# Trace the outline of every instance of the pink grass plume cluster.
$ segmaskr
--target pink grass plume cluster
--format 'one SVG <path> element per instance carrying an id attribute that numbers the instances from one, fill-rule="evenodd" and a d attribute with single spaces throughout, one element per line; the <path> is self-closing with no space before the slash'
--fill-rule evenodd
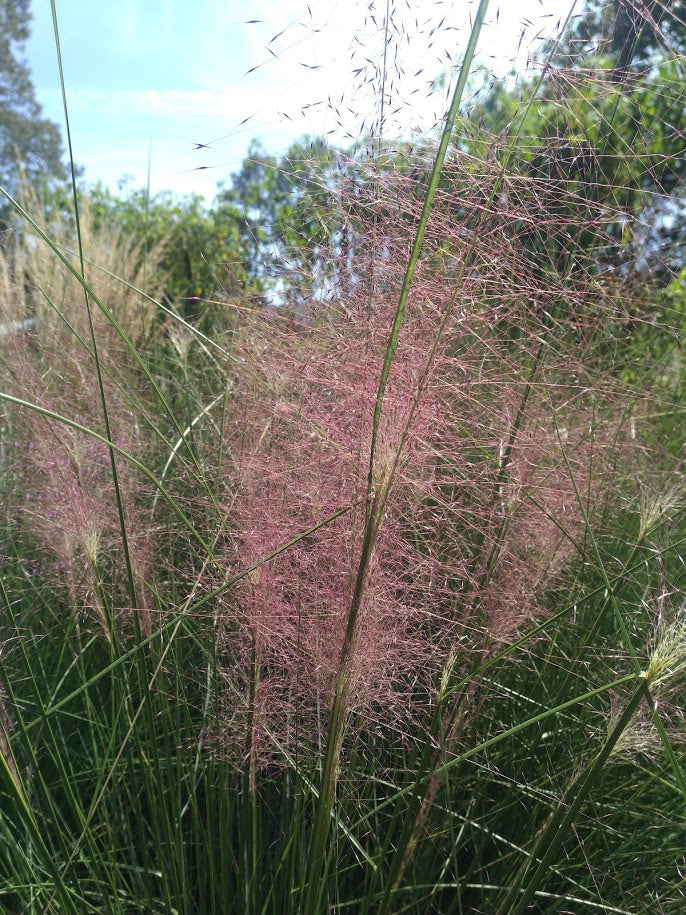
<path id="1" fill-rule="evenodd" d="M 582 526 L 583 500 L 590 501 L 595 438 L 582 403 L 570 408 L 574 385 L 555 383 L 577 371 L 576 357 L 540 347 L 549 302 L 559 290 L 540 289 L 520 258 L 515 269 L 517 239 L 504 229 L 502 214 L 485 222 L 480 233 L 466 233 L 450 212 L 469 203 L 467 194 L 458 200 L 443 195 L 434 213 L 389 378 L 377 441 L 372 497 L 383 492 L 384 511 L 365 575 L 359 620 L 349 666 L 349 712 L 359 728 L 380 726 L 393 739 L 408 739 L 414 722 L 430 709 L 441 674 L 461 653 L 482 652 L 515 634 L 542 611 L 541 595 L 565 576 Z M 227 745 L 258 747 L 262 762 L 283 758 L 283 747 L 316 747 L 333 700 L 361 550 L 367 505 L 369 452 L 379 375 L 406 263 L 408 229 L 417 218 L 417 195 L 410 179 L 386 174 L 349 198 L 347 231 L 355 256 L 342 266 L 338 249 L 332 253 L 335 277 L 328 297 L 302 305 L 296 323 L 279 315 L 249 314 L 240 333 L 241 390 L 227 446 L 227 526 L 238 534 L 225 553 L 227 573 L 257 563 L 291 541 L 290 548 L 256 568 L 235 593 L 227 593 L 220 611 L 227 684 Z M 314 533 L 298 539 L 303 532 L 347 506 L 348 510 Z M 557 423 L 572 410 L 575 424 L 560 435 Z"/>

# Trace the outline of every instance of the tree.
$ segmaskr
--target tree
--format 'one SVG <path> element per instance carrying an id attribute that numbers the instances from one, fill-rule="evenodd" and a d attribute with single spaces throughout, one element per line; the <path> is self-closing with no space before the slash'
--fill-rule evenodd
<path id="1" fill-rule="evenodd" d="M 179 305 L 186 317 L 196 319 L 206 311 L 215 308 L 208 302 L 238 298 L 249 301 L 261 298 L 261 288 L 251 273 L 249 262 L 250 252 L 241 235 L 241 214 L 225 202 L 221 207 L 207 209 L 201 196 L 193 195 L 180 199 L 166 191 L 150 197 L 145 190 L 128 190 L 122 187 L 122 196 L 117 196 L 101 185 L 97 185 L 88 192 L 98 223 L 105 223 L 135 242 L 141 243 L 143 253 L 163 243 L 163 253 L 159 262 L 164 297 L 170 302 Z"/>
<path id="2" fill-rule="evenodd" d="M 11 194 L 17 193 L 19 163 L 28 182 L 34 184 L 42 179 L 54 177 L 65 178 L 62 143 L 58 125 L 42 116 L 42 109 L 36 99 L 29 69 L 21 58 L 22 47 L 28 38 L 30 21 L 29 0 L 1 0 L 0 5 L 0 185 Z"/>
<path id="3" fill-rule="evenodd" d="M 333 176 L 336 160 L 336 153 L 324 140 L 305 138 L 294 143 L 280 158 L 269 155 L 258 141 L 253 141 L 239 171 L 231 176 L 230 184 L 221 190 L 217 198 L 218 212 L 227 206 L 232 213 L 240 213 L 241 235 L 245 248 L 251 252 L 250 267 L 253 277 L 275 301 L 282 303 L 293 298 L 298 300 L 315 292 L 320 293 L 326 284 L 326 267 L 321 254 L 330 251 L 337 227 Z"/>

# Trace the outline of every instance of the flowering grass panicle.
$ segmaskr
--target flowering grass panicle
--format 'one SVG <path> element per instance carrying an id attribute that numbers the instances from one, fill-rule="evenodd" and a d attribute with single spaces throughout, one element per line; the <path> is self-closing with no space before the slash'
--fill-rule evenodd
<path id="1" fill-rule="evenodd" d="M 132 592 L 126 576 L 133 580 L 141 629 L 149 635 L 152 592 L 147 586 L 155 535 L 141 509 L 146 497 L 140 474 L 121 455 L 117 459 L 117 484 L 114 480 L 110 450 L 97 436 L 107 438 L 102 401 L 106 402 L 112 443 L 124 452 L 140 453 L 148 420 L 144 413 L 145 379 L 141 378 L 140 366 L 107 316 L 113 317 L 133 347 L 143 348 L 157 325 L 153 304 L 133 288 L 146 285 L 145 276 L 154 274 L 159 252 L 132 248 L 121 235 L 98 223 L 87 198 L 81 198 L 80 225 L 88 278 L 103 302 L 103 311 L 91 300 L 88 308 L 82 285 L 47 246 L 31 234 L 30 226 L 11 235 L 7 250 L 0 253 L 2 285 L 0 321 L 6 323 L 0 374 L 5 392 L 94 432 L 95 436 L 32 410 L 13 410 L 10 421 L 19 447 L 14 458 L 17 480 L 25 496 L 20 515 L 25 529 L 42 545 L 44 563 L 67 600 L 76 620 L 93 613 L 109 638 L 113 617 L 128 628 L 122 608 L 132 608 Z M 39 226 L 77 265 L 75 225 L 64 210 L 44 208 L 36 194 L 25 186 L 22 201 Z M 100 392 L 90 325 L 92 320 L 102 385 Z M 117 275 L 126 276 L 129 284 L 117 279 Z"/>
<path id="2" fill-rule="evenodd" d="M 32 414 L 27 418 L 26 445 L 22 452 L 17 474 L 25 495 L 21 516 L 24 527 L 41 544 L 43 563 L 53 568 L 52 575 L 58 590 L 63 590 L 76 620 L 93 613 L 109 637 L 106 602 L 118 607 L 120 619 L 123 608 L 131 604 L 125 585 L 124 548 L 108 449 L 106 445 L 84 433 L 56 421 Z M 151 597 L 145 585 L 150 569 L 149 556 L 154 533 L 144 521 L 141 505 L 144 490 L 132 469 L 122 462 L 119 483 L 130 532 L 127 545 L 139 588 L 139 614 L 142 628 L 149 634 L 148 608 Z M 69 405 L 53 391 L 40 395 L 35 391 L 35 401 L 44 408 L 57 413 L 69 412 Z M 72 405 L 71 418 L 88 428 L 97 427 L 98 418 L 92 409 L 75 413 Z M 137 444 L 130 431 L 134 425 L 129 416 L 129 434 L 126 440 L 119 438 L 117 445 L 127 451 Z M 125 410 L 117 415 L 122 429 L 128 418 Z"/>
<path id="3" fill-rule="evenodd" d="M 454 664 L 456 644 L 484 648 L 513 636 L 543 609 L 539 597 L 562 577 L 574 555 L 583 514 L 579 499 L 589 501 L 594 451 L 587 441 L 595 436 L 577 415 L 578 432 L 556 432 L 558 403 L 549 403 L 551 386 L 531 382 L 544 359 L 550 377 L 571 374 L 579 363 L 558 346 L 542 357 L 539 340 L 549 288 L 537 299 L 526 270 L 485 279 L 477 265 L 493 260 L 498 237 L 506 260 L 512 258 L 513 240 L 492 226 L 480 236 L 453 227 L 449 213 L 458 202 L 443 195 L 427 231 L 427 254 L 419 263 L 414 289 L 389 376 L 379 428 L 370 490 L 369 461 L 378 379 L 404 273 L 407 225 L 417 218 L 415 189 L 408 178 L 383 174 L 372 192 L 355 192 L 354 205 L 358 239 L 354 270 L 337 275 L 336 296 L 303 307 L 297 327 L 277 316 L 248 315 L 239 336 L 240 363 L 245 367 L 226 454 L 230 454 L 227 528 L 238 532 L 226 555 L 227 571 L 253 565 L 291 542 L 291 546 L 244 578 L 237 603 L 229 594 L 220 612 L 231 704 L 239 690 L 250 726 L 258 700 L 265 733 L 317 743 L 322 717 L 331 706 L 345 640 L 369 501 L 384 504 L 365 575 L 359 620 L 349 665 L 349 707 L 361 727 L 377 719 L 407 735 L 410 721 L 425 715 L 441 673 Z M 495 322 L 490 304 L 507 300 L 512 307 Z M 304 538 L 299 535 L 343 509 L 334 521 Z M 452 285 L 435 266 L 438 258 L 455 277 Z M 572 396 L 566 383 L 557 399 Z"/>
<path id="4" fill-rule="evenodd" d="M 563 579 L 571 561 L 582 553 L 584 525 L 593 519 L 603 503 L 598 483 L 602 453 L 599 430 L 593 428 L 591 420 L 582 426 L 583 414 L 579 411 L 576 429 L 555 430 L 555 415 L 540 420 L 530 417 L 525 427 L 513 441 L 503 485 L 499 489 L 497 515 L 494 519 L 481 581 L 483 588 L 482 602 L 490 635 L 497 641 L 509 639 L 519 628 L 543 609 L 542 599 Z"/>

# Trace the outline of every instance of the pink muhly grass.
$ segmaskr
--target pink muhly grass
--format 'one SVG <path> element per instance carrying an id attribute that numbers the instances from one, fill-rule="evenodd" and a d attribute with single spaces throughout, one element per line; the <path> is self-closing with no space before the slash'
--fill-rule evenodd
<path id="1" fill-rule="evenodd" d="M 553 424 L 555 418 L 547 417 L 540 423 L 530 420 L 513 442 L 504 482 L 498 491 L 491 534 L 484 543 L 484 563 L 480 580 L 482 592 L 478 597 L 490 638 L 495 641 L 509 641 L 525 623 L 543 610 L 541 602 L 546 593 L 560 583 L 569 564 L 582 550 L 584 515 L 593 516 L 601 497 L 594 474 L 594 464 L 600 462 L 600 457 L 592 451 L 588 426 L 572 430 L 564 429 L 564 440 L 560 441 Z"/>
<path id="2" fill-rule="evenodd" d="M 272 696 L 272 714 L 267 726 L 282 731 L 278 723 L 309 732 L 329 706 L 338 669 L 352 591 L 364 510 L 365 470 L 359 449 L 361 414 L 367 404 L 345 374 L 333 379 L 315 377 L 313 366 L 306 376 L 288 375 L 288 364 L 281 364 L 278 371 L 279 386 L 292 381 L 291 395 L 300 398 L 297 404 L 272 403 L 268 429 L 248 428 L 258 409 L 246 401 L 247 415 L 240 432 L 242 444 L 240 487 L 235 514 L 240 530 L 239 561 L 248 566 L 348 503 L 354 507 L 334 522 L 255 571 L 242 586 L 238 611 L 231 596 L 223 615 L 226 643 L 243 644 L 242 654 L 257 650 L 262 660 L 261 688 Z M 368 720 L 381 709 L 410 703 L 402 694 L 415 686 L 401 683 L 403 670 L 426 670 L 426 658 L 420 639 L 408 635 L 417 626 L 415 609 L 407 603 L 397 555 L 390 546 L 403 537 L 398 518 L 390 517 L 377 546 L 365 592 L 365 605 L 351 677 L 350 705 Z M 280 692 L 285 705 L 280 709 L 274 691 Z M 291 722 L 295 708 L 299 722 Z M 325 356 L 319 368 L 328 366 Z"/>
<path id="3" fill-rule="evenodd" d="M 126 580 L 120 524 L 107 445 L 61 422 L 24 410 L 21 417 L 23 446 L 19 455 L 18 474 L 24 494 L 22 516 L 24 525 L 42 547 L 42 567 L 51 569 L 57 587 L 64 592 L 77 624 L 93 616 L 104 635 L 111 640 L 114 623 L 121 634 L 125 617 L 131 614 L 129 592 L 118 585 Z M 87 428 L 97 431 L 101 425 L 94 394 L 78 361 L 63 354 L 63 376 L 55 374 L 49 386 L 28 357 L 15 366 L 22 396 L 43 408 L 70 418 Z M 128 548 L 137 588 L 138 606 L 134 611 L 144 636 L 151 633 L 149 609 L 151 594 L 147 587 L 153 531 L 145 524 L 141 507 L 144 491 L 134 470 L 121 459 L 119 469 L 119 482 L 126 514 Z M 126 450 L 137 449 L 136 417 L 128 411 L 114 385 L 108 385 L 108 400 L 115 423 L 117 446 Z"/>
<path id="4" fill-rule="evenodd" d="M 513 636 L 543 608 L 539 597 L 565 573 L 582 518 L 555 431 L 554 414 L 544 418 L 551 387 L 534 385 L 523 366 L 538 359 L 548 306 L 560 290 L 538 288 L 517 256 L 515 239 L 493 218 L 476 234 L 466 233 L 451 217 L 456 201 L 442 194 L 432 218 L 388 383 L 377 443 L 373 494 L 384 502 L 366 571 L 357 628 L 347 670 L 347 710 L 359 727 L 382 725 L 406 739 L 434 701 L 438 681 L 463 649 L 482 651 Z M 263 762 L 279 759 L 285 747 L 317 747 L 336 687 L 365 525 L 369 446 L 379 375 L 407 258 L 407 227 L 415 220 L 418 203 L 410 179 L 381 174 L 372 194 L 357 189 L 352 203 L 354 266 L 340 270 L 338 297 L 301 307 L 299 327 L 261 313 L 246 321 L 238 351 L 244 368 L 229 447 L 235 463 L 226 469 L 232 504 L 227 524 L 239 533 L 224 558 L 230 572 L 253 564 L 345 505 L 351 510 L 260 567 L 223 601 L 220 615 L 231 716 L 231 744 L 249 726 Z M 578 364 L 556 347 L 545 353 L 547 377 L 569 376 Z M 586 488 L 590 449 L 569 445 L 580 489 Z M 505 405 L 524 404 L 521 417 Z M 242 695 L 242 713 L 236 712 L 236 695 Z"/>

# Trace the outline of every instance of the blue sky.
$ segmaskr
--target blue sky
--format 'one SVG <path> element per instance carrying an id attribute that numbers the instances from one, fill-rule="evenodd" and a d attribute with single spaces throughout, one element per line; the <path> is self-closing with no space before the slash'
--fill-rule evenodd
<path id="1" fill-rule="evenodd" d="M 134 188 L 146 186 L 149 165 L 152 192 L 167 189 L 179 194 L 200 193 L 211 199 L 218 183 L 237 170 L 253 137 L 277 154 L 302 134 L 325 135 L 345 146 L 378 118 L 384 1 L 288 0 L 120 0 L 116 3 L 95 3 L 91 0 L 55 0 L 75 156 L 89 182 L 100 180 L 113 189 L 128 175 Z M 417 1 L 410 10 L 400 2 L 389 46 L 385 135 L 391 137 L 429 128 L 443 113 L 448 86 L 432 92 L 432 82 L 457 61 L 468 37 L 468 17 L 478 4 L 464 0 Z M 505 74 L 516 56 L 519 67 L 526 64 L 526 50 L 552 31 L 569 10 L 570 0 L 491 2 L 489 27 L 482 34 L 478 57 L 491 68 Z M 59 83 L 50 0 L 32 0 L 32 35 L 24 50 L 45 115 L 63 125 L 64 119 Z"/>

